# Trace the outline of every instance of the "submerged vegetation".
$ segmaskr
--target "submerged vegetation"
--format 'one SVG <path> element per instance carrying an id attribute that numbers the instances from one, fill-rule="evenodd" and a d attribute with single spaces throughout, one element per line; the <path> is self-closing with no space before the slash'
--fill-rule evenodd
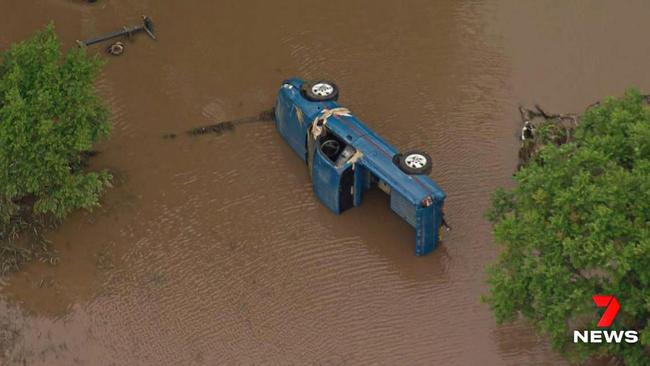
<path id="1" fill-rule="evenodd" d="M 23 42 L 13 45 L 0 56 L 0 275 L 18 268 L 20 264 L 35 257 L 50 259 L 47 246 L 40 234 L 43 228 L 53 225 L 75 209 L 96 207 L 103 189 L 111 184 L 108 172 L 84 172 L 84 162 L 98 139 L 109 135 L 108 110 L 95 93 L 94 81 L 103 64 L 99 58 L 87 56 L 84 50 L 75 48 L 64 55 L 52 24 Z M 23 234 L 32 234 L 29 239 Z"/>
<path id="2" fill-rule="evenodd" d="M 498 262 L 488 269 L 488 281 L 491 287 L 487 300 L 500 323 L 522 317 L 531 322 L 540 332 L 549 336 L 553 347 L 574 361 L 582 361 L 590 356 L 618 358 L 628 365 L 650 365 L 650 110 L 644 97 L 632 90 L 619 99 L 610 98 L 602 103 L 589 108 L 574 124 L 565 127 L 558 116 L 549 116 L 536 128 L 535 146 L 530 151 L 530 157 L 515 175 L 516 186 L 510 190 L 499 189 L 492 195 L 492 205 L 487 215 L 494 226 L 494 237 L 501 250 Z M 639 342 L 635 344 L 615 343 L 586 344 L 573 342 L 573 330 L 594 329 L 602 311 L 594 306 L 592 294 L 615 295 L 622 306 L 611 330 L 639 330 Z"/>

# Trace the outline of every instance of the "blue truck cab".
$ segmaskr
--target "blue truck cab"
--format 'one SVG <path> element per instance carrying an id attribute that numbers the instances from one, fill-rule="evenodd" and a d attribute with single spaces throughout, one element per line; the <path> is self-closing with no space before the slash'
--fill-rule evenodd
<path id="1" fill-rule="evenodd" d="M 390 208 L 416 230 L 415 255 L 424 255 L 436 248 L 440 240 L 445 194 L 427 175 L 431 169 L 431 158 L 424 152 L 412 151 L 401 154 L 372 131 L 348 110 L 337 103 L 339 93 L 335 84 L 327 81 L 306 82 L 300 79 L 290 79 L 284 81 L 280 88 L 275 108 L 275 124 L 280 135 L 307 165 L 315 194 L 321 202 L 333 212 L 339 214 L 350 208 L 360 205 L 365 191 L 376 185 L 390 196 Z"/>

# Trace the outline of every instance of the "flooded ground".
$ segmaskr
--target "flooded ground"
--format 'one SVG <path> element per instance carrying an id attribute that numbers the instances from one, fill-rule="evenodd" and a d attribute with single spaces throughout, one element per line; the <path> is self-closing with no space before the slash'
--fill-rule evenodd
<path id="1" fill-rule="evenodd" d="M 496 257 L 489 226 L 482 216 L 494 187 L 508 184 L 517 161 L 518 104 L 536 102 L 553 111 L 577 112 L 603 95 L 620 95 L 628 85 L 650 91 L 650 47 L 643 37 L 650 3 L 601 1 L 548 2 L 530 1 L 465 2 L 455 1 L 250 1 L 100 0 L 91 6 L 80 0 L 3 0 L 0 4 L 0 49 L 53 20 L 66 47 L 74 47 L 74 41 L 137 23 L 143 13 L 154 18 L 158 42 L 140 34 L 121 57 L 110 57 L 97 86 L 112 108 L 114 128 L 111 138 L 101 145 L 92 169 L 112 169 L 117 186 L 106 194 L 102 208 L 91 213 L 76 212 L 49 238 L 61 255 L 60 266 L 34 264 L 6 279 L 1 289 L 0 322 L 4 335 L 0 359 L 9 365 L 562 365 L 562 361 L 525 323 L 497 327 L 489 310 L 478 298 L 486 291 L 484 267 Z M 279 137 L 271 123 L 249 124 L 224 135 L 164 139 L 160 136 L 219 121 L 253 115 L 272 106 L 279 83 L 288 76 L 335 79 L 341 90 L 341 101 L 400 150 L 423 148 L 435 158 L 432 176 L 448 193 L 446 212 L 453 231 L 446 235 L 442 246 L 426 258 L 412 256 L 414 232 L 388 209 L 386 196 L 370 193 L 361 207 L 335 217 L 314 198 L 304 164 Z"/>

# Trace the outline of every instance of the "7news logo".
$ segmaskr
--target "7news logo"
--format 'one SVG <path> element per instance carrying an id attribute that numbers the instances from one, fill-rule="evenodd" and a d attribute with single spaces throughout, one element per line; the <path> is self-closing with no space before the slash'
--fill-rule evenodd
<path id="1" fill-rule="evenodd" d="M 574 330 L 573 339 L 574 343 L 626 343 L 633 344 L 638 342 L 639 338 L 638 331 L 634 330 L 581 330 L 583 331 Z M 593 300 L 598 308 L 606 308 L 597 324 L 598 328 L 609 328 L 612 324 L 621 307 L 617 299 L 612 295 L 594 295 Z"/>

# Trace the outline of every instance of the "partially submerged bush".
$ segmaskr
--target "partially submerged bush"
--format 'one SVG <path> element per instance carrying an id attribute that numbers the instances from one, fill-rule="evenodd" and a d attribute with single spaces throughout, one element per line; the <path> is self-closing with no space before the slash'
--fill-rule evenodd
<path id="1" fill-rule="evenodd" d="M 23 42 L 12 45 L 9 50 L 0 55 L 0 262 L 0 275 L 8 270 L 17 268 L 20 263 L 32 257 L 32 247 L 16 244 L 17 236 L 27 228 L 37 230 L 46 223 L 61 219 L 74 209 L 96 207 L 103 189 L 111 183 L 108 172 L 84 172 L 82 168 L 83 152 L 90 150 L 99 139 L 108 135 L 110 128 L 107 109 L 95 92 L 94 81 L 103 64 L 99 58 L 87 56 L 84 50 L 75 48 L 63 56 L 52 24 Z"/>
<path id="2" fill-rule="evenodd" d="M 626 365 L 650 365 L 650 152 L 650 108 L 637 91 L 630 91 L 621 99 L 609 99 L 584 113 L 570 140 L 560 129 L 550 126 L 538 130 L 538 138 L 544 142 L 531 159 L 515 175 L 516 187 L 508 191 L 499 188 L 492 196 L 492 206 L 487 215 L 494 226 L 494 237 L 501 250 L 497 263 L 487 270 L 491 293 L 486 298 L 500 323 L 522 317 L 530 321 L 541 332 L 549 336 L 553 347 L 576 361 L 592 356 L 614 356 L 624 361 Z M 622 308 L 612 328 L 640 330 L 640 342 L 636 344 L 572 344 L 573 329 L 595 329 L 599 315 L 592 301 L 594 294 L 613 294 L 619 299 Z"/>

